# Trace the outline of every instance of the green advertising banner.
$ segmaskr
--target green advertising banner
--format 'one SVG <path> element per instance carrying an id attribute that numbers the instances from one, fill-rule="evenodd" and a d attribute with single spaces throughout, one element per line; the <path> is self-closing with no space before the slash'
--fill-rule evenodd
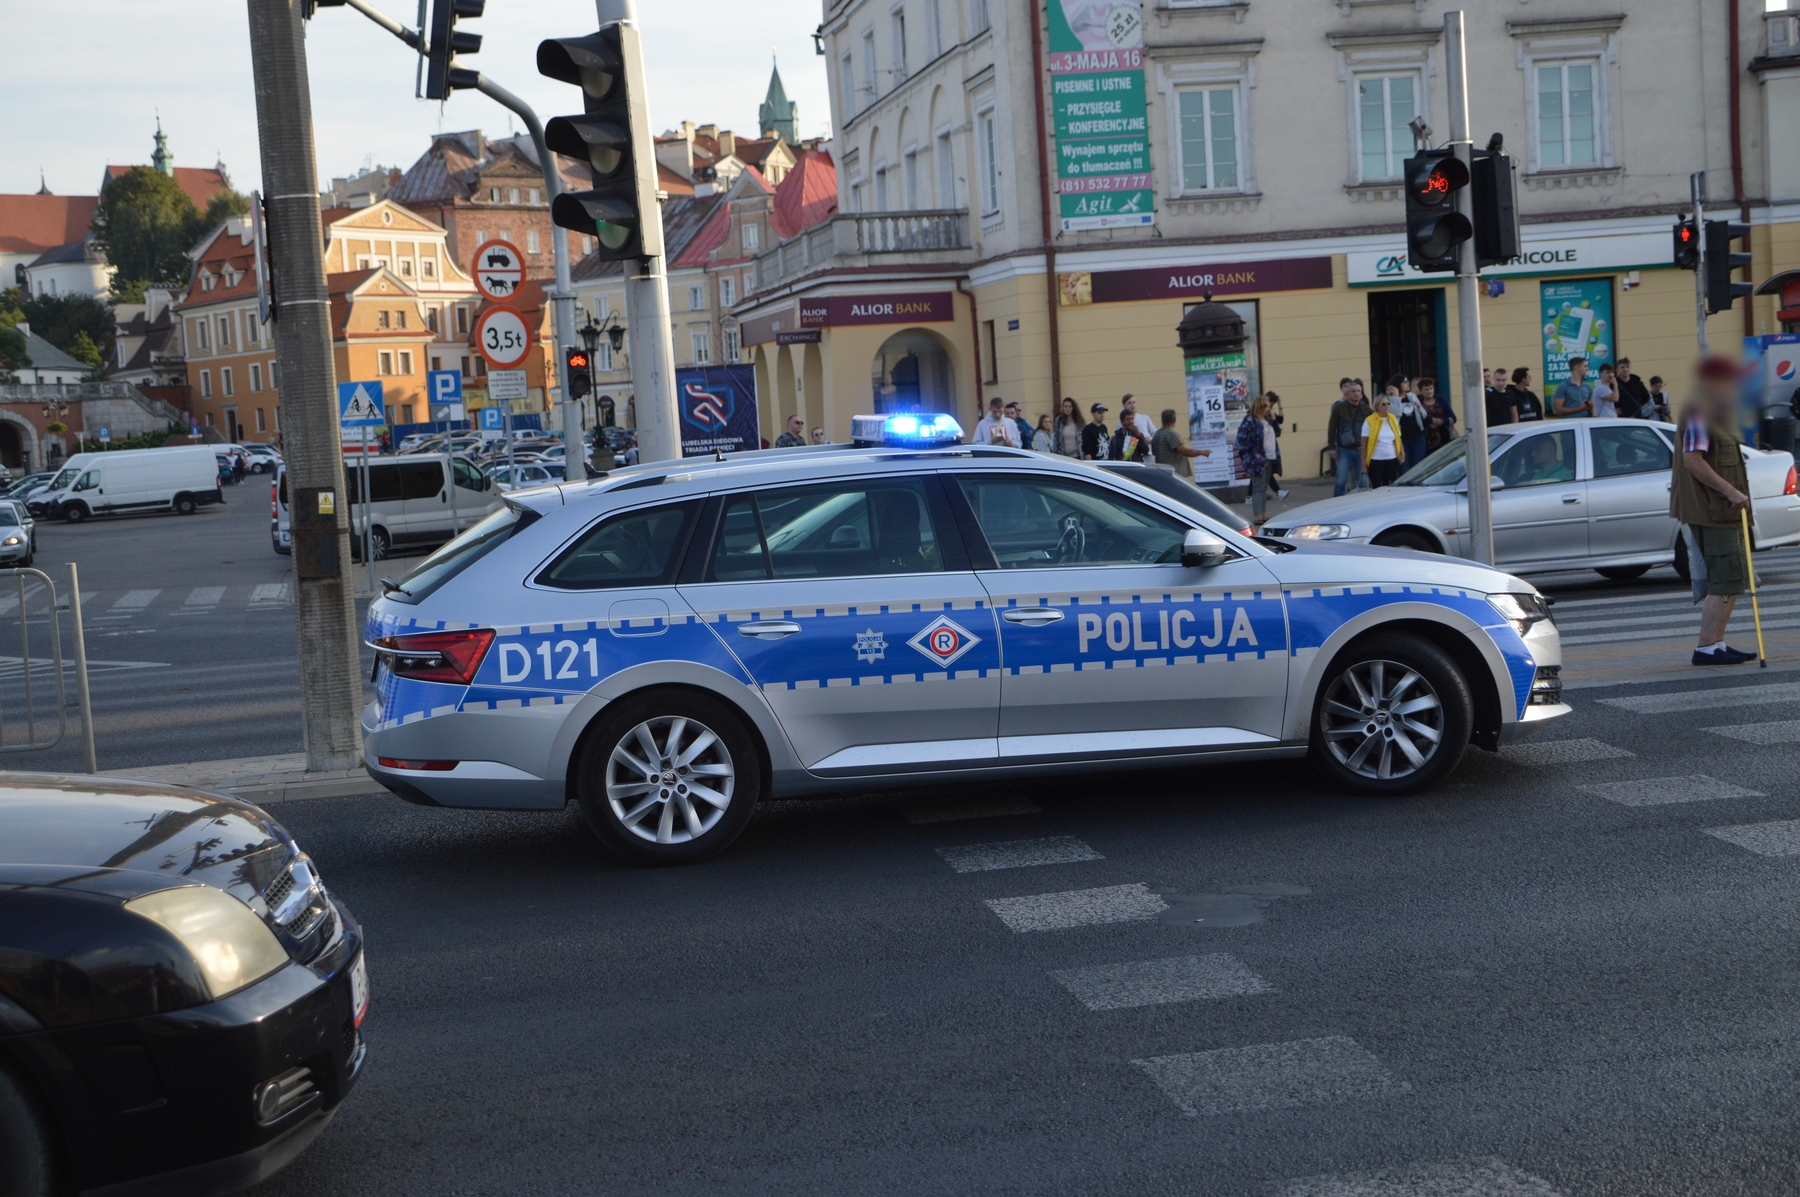
<path id="1" fill-rule="evenodd" d="M 1590 380 L 1597 380 L 1600 364 L 1611 360 L 1616 338 L 1613 319 L 1613 286 L 1611 278 L 1540 282 L 1540 308 L 1543 318 L 1544 356 L 1543 391 L 1548 409 L 1548 398 L 1570 374 L 1568 362 L 1573 355 L 1588 358 Z"/>
<path id="2" fill-rule="evenodd" d="M 1062 231 L 1150 225 L 1154 223 L 1154 194 L 1149 155 L 1140 0 L 1047 0 L 1052 104 L 1055 128 L 1059 209 Z"/>

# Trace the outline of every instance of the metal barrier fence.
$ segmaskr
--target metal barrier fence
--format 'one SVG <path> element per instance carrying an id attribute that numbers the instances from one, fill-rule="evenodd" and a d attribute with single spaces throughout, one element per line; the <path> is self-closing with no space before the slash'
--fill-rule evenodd
<path id="1" fill-rule="evenodd" d="M 84 744 L 87 772 L 97 772 L 88 675 L 77 565 L 70 563 L 68 594 L 59 597 L 55 581 L 46 573 L 36 568 L 0 569 L 0 754 L 42 751 L 58 746 L 68 736 L 71 705 L 75 710 Z M 62 617 L 69 617 L 69 655 L 65 655 Z M 74 673 L 76 696 L 71 704 L 65 674 Z"/>

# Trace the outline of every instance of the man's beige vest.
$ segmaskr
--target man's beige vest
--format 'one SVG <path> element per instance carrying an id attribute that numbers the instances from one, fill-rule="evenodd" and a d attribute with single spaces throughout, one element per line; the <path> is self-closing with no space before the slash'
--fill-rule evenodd
<path id="1" fill-rule="evenodd" d="M 1686 412 L 1678 422 L 1670 495 L 1670 514 L 1681 523 L 1699 526 L 1737 528 L 1741 518 L 1725 497 L 1690 474 L 1681 451 L 1681 429 L 1686 427 Z M 1721 478 L 1745 494 L 1750 493 L 1746 468 L 1741 450 L 1742 437 L 1730 418 L 1715 417 L 1709 421 L 1710 447 L 1704 455 L 1706 461 Z"/>

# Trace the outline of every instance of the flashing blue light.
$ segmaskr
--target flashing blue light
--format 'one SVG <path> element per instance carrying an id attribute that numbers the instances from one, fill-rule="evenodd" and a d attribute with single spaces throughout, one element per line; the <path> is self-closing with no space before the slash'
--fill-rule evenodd
<path id="1" fill-rule="evenodd" d="M 892 415 L 859 415 L 852 418 L 852 439 L 855 444 L 866 446 L 880 445 L 897 448 L 931 448 L 960 443 L 964 431 L 954 417 L 947 414 L 897 413 Z"/>
<path id="2" fill-rule="evenodd" d="M 891 416 L 886 422 L 884 431 L 891 436 L 901 436 L 910 437 L 916 435 L 919 431 L 919 421 L 916 417 L 909 415 Z"/>

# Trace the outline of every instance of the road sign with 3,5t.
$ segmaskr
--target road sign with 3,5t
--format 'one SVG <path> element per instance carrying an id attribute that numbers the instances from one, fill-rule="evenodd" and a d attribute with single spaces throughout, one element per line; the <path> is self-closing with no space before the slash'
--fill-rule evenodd
<path id="1" fill-rule="evenodd" d="M 344 427 L 368 427 L 379 426 L 385 423 L 382 383 L 378 381 L 358 382 L 338 383 L 338 397 L 340 412 L 340 424 Z"/>
<path id="2" fill-rule="evenodd" d="M 524 319 L 512 308 L 496 305 L 483 312 L 477 321 L 475 331 L 478 350 L 493 368 L 504 370 L 523 365 L 530 348 L 530 334 Z"/>

